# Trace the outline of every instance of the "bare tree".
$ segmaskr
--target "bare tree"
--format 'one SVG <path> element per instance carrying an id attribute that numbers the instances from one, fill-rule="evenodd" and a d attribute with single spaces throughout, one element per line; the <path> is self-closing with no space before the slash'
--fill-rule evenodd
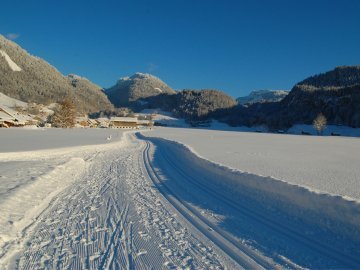
<path id="1" fill-rule="evenodd" d="M 327 121 L 326 117 L 321 113 L 320 112 L 316 118 L 315 118 L 313 122 L 313 126 L 316 130 L 318 134 L 318 135 L 322 135 L 323 131 L 326 127 Z"/>
<path id="2" fill-rule="evenodd" d="M 53 125 L 53 126 L 63 128 L 70 128 L 74 127 L 75 123 L 76 112 L 76 108 L 74 103 L 73 100 L 68 97 L 62 101 L 52 117 L 51 121 Z"/>

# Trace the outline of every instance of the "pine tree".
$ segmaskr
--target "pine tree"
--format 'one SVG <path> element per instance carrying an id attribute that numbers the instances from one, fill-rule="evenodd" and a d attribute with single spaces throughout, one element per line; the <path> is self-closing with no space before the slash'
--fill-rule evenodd
<path id="1" fill-rule="evenodd" d="M 52 124 L 54 127 L 67 128 L 71 128 L 75 126 L 76 108 L 74 102 L 68 97 L 67 96 L 60 104 L 60 105 L 53 115 L 51 120 Z"/>

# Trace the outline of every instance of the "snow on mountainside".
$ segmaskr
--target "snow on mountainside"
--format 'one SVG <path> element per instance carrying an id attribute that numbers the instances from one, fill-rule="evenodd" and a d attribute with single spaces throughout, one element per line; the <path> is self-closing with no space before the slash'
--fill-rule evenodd
<path id="1" fill-rule="evenodd" d="M 271 102 L 280 101 L 290 92 L 283 90 L 255 90 L 257 91 L 253 91 L 247 96 L 237 98 L 238 103 L 242 105 L 246 104 L 250 104 L 258 102 Z"/>
<path id="2" fill-rule="evenodd" d="M 102 110 L 112 109 L 113 107 L 100 87 L 82 78 L 78 77 L 75 79 L 81 83 L 75 83 L 73 78 L 64 76 L 54 67 L 42 59 L 31 55 L 25 50 L 15 43 L 0 35 L 0 48 L 1 52 L 0 59 L 0 92 L 10 97 L 21 100 L 25 102 L 34 102 L 40 104 L 48 104 L 56 102 L 61 102 L 65 96 L 71 96 L 76 102 L 78 111 L 83 113 L 96 112 Z M 16 70 L 22 72 L 13 72 Z"/>
<path id="3" fill-rule="evenodd" d="M 1 50 L 0 49 L 0 54 L 3 58 L 4 57 L 8 64 L 10 68 L 14 71 L 21 71 L 22 69 L 9 57 L 5 51 Z"/>

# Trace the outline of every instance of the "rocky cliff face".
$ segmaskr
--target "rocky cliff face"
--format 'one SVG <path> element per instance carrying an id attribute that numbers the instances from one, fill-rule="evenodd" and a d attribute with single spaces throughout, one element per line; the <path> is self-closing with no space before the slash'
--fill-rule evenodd
<path id="1" fill-rule="evenodd" d="M 45 61 L 37 57 L 31 55 L 15 43 L 7 39 L 0 35 L 0 92 L 17 99 L 27 102 L 33 102 L 47 104 L 54 102 L 60 102 L 67 96 L 74 98 L 78 106 L 77 108 L 79 112 L 86 113 L 113 108 L 112 105 L 107 98 L 100 87 L 78 76 L 77 83 L 74 83 L 74 75 L 64 76 L 55 68 Z"/>

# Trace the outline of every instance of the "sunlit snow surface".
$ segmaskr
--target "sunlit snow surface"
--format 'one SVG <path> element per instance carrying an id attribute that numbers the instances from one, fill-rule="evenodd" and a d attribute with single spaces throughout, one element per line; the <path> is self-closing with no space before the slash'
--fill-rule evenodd
<path id="1" fill-rule="evenodd" d="M 357 138 L 315 137 L 170 128 L 155 128 L 155 130 L 138 133 L 111 129 L 0 129 L 0 269 L 7 269 L 150 269 L 209 269 L 338 268 L 360 268 L 360 225 L 360 208 L 357 192 L 359 143 Z M 344 184 L 340 186 L 338 174 Z"/>
<path id="2" fill-rule="evenodd" d="M 360 200 L 360 139 L 350 137 L 308 136 L 247 132 L 202 130 L 196 129 L 166 128 L 158 128 L 147 136 L 155 136 L 177 141 L 189 146 L 201 156 L 214 162 L 246 172 L 264 176 L 271 176 L 291 183 L 308 187 L 315 190 L 349 197 Z"/>

